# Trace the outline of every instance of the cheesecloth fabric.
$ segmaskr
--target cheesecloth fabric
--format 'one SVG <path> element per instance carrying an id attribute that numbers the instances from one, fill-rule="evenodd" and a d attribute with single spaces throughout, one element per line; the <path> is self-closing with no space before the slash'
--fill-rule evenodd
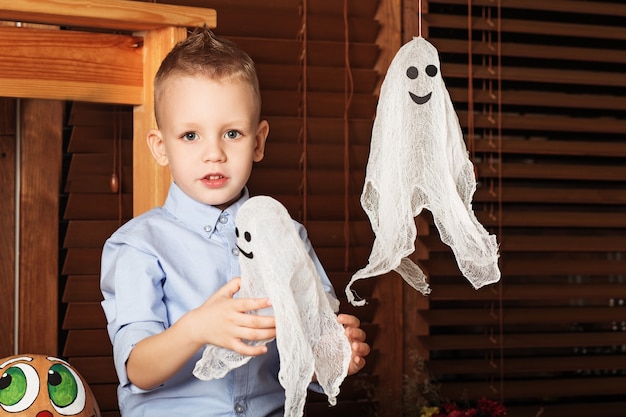
<path id="1" fill-rule="evenodd" d="M 414 218 L 424 209 L 431 211 L 442 241 L 451 247 L 460 270 L 476 289 L 499 280 L 498 245 L 495 236 L 489 234 L 479 222 L 473 213 L 471 201 L 476 188 L 473 166 L 468 156 L 458 119 L 441 75 L 438 53 L 434 46 L 422 37 L 415 37 L 400 49 L 392 61 L 382 84 L 373 128 L 365 181 L 361 197 L 361 204 L 369 218 L 375 237 L 368 264 L 353 275 L 346 288 L 347 300 L 354 305 L 363 305 L 365 300 L 357 300 L 351 286 L 357 280 L 384 274 L 392 270 L 398 272 L 407 283 L 425 295 L 431 292 L 425 273 L 408 256 L 415 251 L 416 228 Z"/>
<path id="2" fill-rule="evenodd" d="M 271 197 L 257 196 L 251 198 L 240 207 L 236 220 L 237 244 L 240 251 L 241 288 L 237 296 L 258 298 L 267 297 L 271 300 L 272 308 L 252 313 L 263 314 L 274 314 L 276 321 L 276 341 L 280 358 L 279 381 L 285 389 L 286 398 L 284 415 L 289 417 L 302 416 L 308 387 L 314 374 L 327 397 L 330 404 L 335 405 L 340 386 L 347 374 L 351 355 L 351 348 L 342 326 L 338 321 L 335 313 L 339 306 L 338 299 L 324 291 L 320 277 L 289 214 L 283 205 Z M 249 357 L 224 348 L 208 345 L 194 368 L 194 376 L 204 380 L 223 377 L 228 371 L 249 361 Z"/>

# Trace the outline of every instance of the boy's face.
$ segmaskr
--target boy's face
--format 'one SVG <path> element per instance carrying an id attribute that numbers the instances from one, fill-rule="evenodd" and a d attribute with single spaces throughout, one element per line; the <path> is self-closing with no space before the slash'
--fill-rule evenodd
<path id="1" fill-rule="evenodd" d="M 214 80 L 200 76 L 195 77 L 182 76 L 169 79 L 163 87 L 159 105 L 160 130 L 152 130 L 148 135 L 148 143 L 155 159 L 162 166 L 169 165 L 173 180 L 188 195 L 199 202 L 224 208 L 238 199 L 249 178 L 253 163 L 262 160 L 269 127 L 266 121 L 258 122 L 258 105 L 251 87 L 243 82 L 227 80 Z"/>

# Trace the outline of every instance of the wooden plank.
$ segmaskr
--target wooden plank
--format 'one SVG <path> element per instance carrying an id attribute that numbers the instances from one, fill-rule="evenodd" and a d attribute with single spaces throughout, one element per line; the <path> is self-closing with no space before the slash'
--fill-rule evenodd
<path id="1" fill-rule="evenodd" d="M 110 113 L 102 115 L 109 118 L 111 123 L 106 125 L 98 126 L 73 126 L 67 151 L 70 153 L 113 153 L 114 141 L 115 137 L 114 114 L 113 109 Z M 122 126 L 122 130 L 120 137 L 122 144 L 121 152 L 125 155 L 132 155 L 132 142 L 128 139 L 132 138 L 132 112 L 131 114 L 131 120 L 128 126 Z"/>
<path id="2" fill-rule="evenodd" d="M 70 193 L 64 215 L 64 219 L 69 220 L 113 220 L 117 222 L 119 218 L 119 196 L 110 192 L 103 183 L 100 186 L 101 190 L 109 193 L 81 193 L 83 190 L 78 187 L 79 184 L 72 184 L 66 190 Z M 128 193 L 122 194 L 122 221 L 128 219 L 132 210 L 132 195 Z"/>
<path id="3" fill-rule="evenodd" d="M 74 0 L 48 0 L 44 1 L 32 0 L 0 0 L 0 20 L 7 20 L 50 24 L 62 26 L 85 27 L 134 31 L 151 30 L 171 26 L 186 27 L 201 26 L 206 24 L 210 27 L 216 27 L 216 11 L 213 9 L 140 2 L 124 0 L 90 0 L 83 2 L 79 8 Z"/>
<path id="4" fill-rule="evenodd" d="M 90 385 L 97 384 L 106 384 L 117 383 L 118 379 L 115 371 L 113 359 L 111 356 L 97 356 L 95 357 L 74 357 L 69 360 L 70 364 L 75 367 Z"/>
<path id="5" fill-rule="evenodd" d="M 220 10 L 219 24 L 215 32 L 224 37 L 235 36 L 294 39 L 298 34 L 301 28 L 301 17 L 298 10 L 281 11 L 256 10 L 244 8 L 237 8 L 234 13 L 227 13 Z M 334 41 L 344 38 L 344 23 L 343 16 L 337 15 L 316 15 L 308 14 L 307 19 L 307 35 L 309 41 Z M 348 24 L 350 28 L 350 41 L 356 43 L 375 43 L 380 25 L 370 17 L 358 17 L 348 16 Z"/>
<path id="6" fill-rule="evenodd" d="M 307 138 L 310 144 L 325 143 L 336 143 L 343 140 L 343 135 L 344 123 L 343 118 L 309 118 Z M 298 143 L 298 134 L 302 125 L 302 118 L 290 117 L 275 115 L 262 115 L 268 120 L 272 132 L 271 141 L 268 142 L 269 145 L 276 143 Z M 369 145 L 371 137 L 371 133 L 373 122 L 373 117 L 369 117 L 365 119 L 351 119 L 348 124 L 349 129 L 350 143 L 354 145 Z"/>
<path id="7" fill-rule="evenodd" d="M 557 12 L 572 13 L 578 13 L 586 15 L 591 15 L 626 16 L 626 7 L 621 4 L 613 2 L 612 3 L 599 1 L 587 2 L 589 1 L 555 0 L 548 2 L 541 0 L 501 0 L 500 7 L 505 8 L 512 8 L 524 10 L 531 10 Z M 428 0 L 433 4 L 448 4 L 467 5 L 466 0 Z M 473 0 L 473 6 L 493 6 L 492 0 Z"/>
<path id="8" fill-rule="evenodd" d="M 67 250 L 64 264 L 62 268 L 62 275 L 98 275 L 100 272 L 100 262 L 102 250 L 101 248 L 71 248 Z"/>
<path id="9" fill-rule="evenodd" d="M 503 137 L 502 140 L 496 143 L 495 140 L 491 142 L 487 139 L 476 139 L 474 143 L 475 145 L 475 152 L 484 152 L 491 153 L 500 151 L 505 154 L 545 155 L 599 157 L 608 157 L 619 158 L 626 157 L 626 143 L 622 142 L 582 141 L 574 140 L 554 140 L 542 138 L 527 139 L 508 137 Z"/>
<path id="10" fill-rule="evenodd" d="M 63 103 L 59 101 L 47 101 L 26 99 L 22 101 L 22 161 L 20 204 L 20 303 L 19 307 L 20 321 L 19 352 L 45 352 L 51 355 L 56 355 L 58 350 L 58 332 L 56 319 L 58 307 L 58 247 L 59 189 L 61 180 Z"/>
<path id="11" fill-rule="evenodd" d="M 609 300 L 615 298 L 626 298 L 626 287 L 620 283 L 614 284 L 569 284 L 565 282 L 557 284 L 549 283 L 527 284 L 506 284 L 502 286 L 502 301 L 533 301 L 540 302 L 585 299 L 600 299 Z M 456 301 L 460 300 L 475 301 L 492 301 L 499 300 L 500 296 L 494 286 L 487 286 L 475 291 L 470 285 L 463 282 L 456 284 L 443 284 L 435 282 L 431 282 L 433 290 L 429 297 L 434 301 Z"/>
<path id="12" fill-rule="evenodd" d="M 531 80 L 536 83 L 571 84 L 594 86 L 611 86 L 618 87 L 624 84 L 626 78 L 626 74 L 619 72 L 576 70 L 566 70 L 559 68 L 533 68 L 523 67 L 503 66 L 500 70 L 500 76 L 503 81 L 526 81 Z M 466 64 L 446 63 L 442 65 L 442 73 L 445 78 L 466 78 L 468 74 L 468 69 Z M 484 66 L 479 66 L 475 65 L 472 70 L 474 79 L 494 80 L 498 80 L 498 74 L 491 68 Z"/>
<path id="13" fill-rule="evenodd" d="M 508 227 L 549 227 L 556 228 L 560 227 L 581 228 L 626 228 L 626 217 L 622 209 L 614 212 L 583 212 L 577 211 L 573 212 L 559 211 L 550 212 L 541 210 L 533 210 L 532 217 L 527 210 L 511 210 L 505 209 L 500 216 L 496 213 L 492 218 L 492 215 L 483 211 L 476 213 L 479 220 L 484 226 L 494 226 L 502 225 Z"/>
<path id="14" fill-rule="evenodd" d="M 495 106 L 499 99 L 503 105 L 527 106 L 542 107 L 552 107 L 561 109 L 587 109 L 615 111 L 616 110 L 626 110 L 626 105 L 622 97 L 613 95 L 601 94 L 581 94 L 539 91 L 531 90 L 503 90 L 498 94 L 487 89 L 474 89 L 473 94 L 473 99 L 474 103 L 492 104 Z M 448 88 L 453 103 L 467 102 L 469 95 L 468 90 L 464 88 Z"/>
<path id="15" fill-rule="evenodd" d="M 612 355 L 599 355 L 543 356 L 534 355 L 530 358 L 522 357 L 507 357 L 505 363 L 508 377 L 539 373 L 572 372 L 602 370 L 609 371 L 616 368 L 616 357 Z M 450 374 L 463 375 L 481 374 L 492 375 L 500 375 L 499 358 L 488 359 L 484 358 L 476 359 L 464 358 L 462 359 L 432 359 L 428 361 L 427 368 L 433 375 L 446 375 Z"/>
<path id="16" fill-rule="evenodd" d="M 500 340 L 499 336 L 464 334 L 457 332 L 453 334 L 440 334 L 417 337 L 430 351 L 437 350 L 471 350 L 494 349 L 501 347 L 505 350 L 512 349 L 569 348 L 573 346 L 584 347 L 600 347 L 626 344 L 626 332 L 584 332 L 562 333 L 505 333 Z"/>
<path id="17" fill-rule="evenodd" d="M 503 393 L 505 399 L 510 400 L 518 398 L 534 399 L 556 397 L 561 398 L 565 397 L 574 400 L 579 400 L 585 397 L 595 397 L 624 396 L 626 392 L 626 379 L 622 376 L 614 377 L 562 378 L 511 380 L 505 381 L 506 387 Z M 443 383 L 441 393 L 444 397 L 455 398 L 481 398 L 485 392 L 492 392 L 489 382 L 482 381 L 470 382 L 450 382 Z"/>
<path id="18" fill-rule="evenodd" d="M 520 186 L 510 185 L 501 190 L 501 195 L 491 194 L 489 189 L 485 187 L 477 189 L 474 198 L 474 202 L 494 202 L 501 198 L 503 202 L 510 203 L 541 203 L 564 204 L 591 204 L 600 206 L 621 205 L 626 204 L 626 194 L 620 184 L 616 184 L 615 187 L 608 187 L 605 185 L 602 187 L 590 188 L 578 185 L 574 187 L 568 187 L 562 186 L 558 187 L 537 185 L 539 186 Z"/>
<path id="19" fill-rule="evenodd" d="M 614 50 L 602 48 L 589 48 L 565 45 L 554 46 L 548 45 L 542 45 L 539 47 L 535 44 L 510 43 L 502 42 L 499 47 L 500 55 L 504 57 L 538 58 L 543 59 L 560 59 L 564 60 L 607 63 L 626 63 L 626 57 Z M 441 53 L 455 53 L 466 54 L 468 49 L 468 42 L 465 40 L 436 38 L 434 37 L 428 40 L 435 45 L 437 49 Z M 472 44 L 472 51 L 477 54 L 488 56 L 497 56 L 498 50 L 494 45 L 484 41 L 474 41 Z"/>
<path id="20" fill-rule="evenodd" d="M 505 325 L 522 324 L 534 324 L 532 325 L 571 323 L 605 323 L 615 321 L 626 321 L 626 308 L 614 307 L 553 307 L 543 308 L 534 306 L 530 308 L 505 308 L 500 311 L 486 310 L 483 306 L 479 309 L 463 308 L 452 309 L 440 308 L 433 310 L 418 311 L 418 315 L 424 318 L 430 326 L 497 325 L 501 320 Z"/>
<path id="21" fill-rule="evenodd" d="M 302 180 L 302 172 L 299 170 L 284 170 L 269 168 L 261 168 L 260 164 L 253 173 L 249 182 L 250 189 L 257 194 L 266 194 L 270 195 L 290 192 L 298 196 Z M 337 178 L 343 178 L 343 171 L 332 170 L 308 171 L 307 176 L 309 180 L 308 185 L 309 196 L 316 195 L 344 195 L 345 191 L 343 181 L 337 181 Z M 365 171 L 351 171 L 349 180 L 350 184 L 350 194 L 356 195 L 360 195 L 363 187 Z"/>
<path id="22" fill-rule="evenodd" d="M 104 329 L 92 330 L 73 330 L 69 331 L 63 353 L 63 357 L 97 356 L 112 356 L 112 346 L 106 330 Z"/>
<path id="23" fill-rule="evenodd" d="M 0 98 L 0 214 L 0 231 L 0 251 L 1 255 L 0 260 L 0 299 L 5 301 L 0 303 L 0 317 L 2 317 L 2 332 L 3 336 L 0 340 L 0 357 L 12 356 L 15 352 L 15 262 L 15 220 L 16 164 L 17 160 L 16 149 L 16 103 L 15 99 Z"/>
<path id="24" fill-rule="evenodd" d="M 302 97 L 302 94 L 296 91 L 286 91 L 266 90 L 261 93 L 263 101 L 263 111 L 265 116 L 286 116 L 297 117 Z M 308 101 L 308 115 L 312 117 L 321 118 L 335 118 L 342 117 L 345 110 L 345 103 L 344 94 L 314 91 L 307 93 Z M 371 117 L 375 114 L 376 102 L 376 98 L 370 94 L 354 94 L 350 107 L 350 117 L 359 118 L 366 118 Z"/>
<path id="25" fill-rule="evenodd" d="M 102 412 L 102 417 L 108 416 L 115 417 L 119 417 L 117 391 L 118 383 L 111 383 L 109 384 L 92 384 L 90 387 L 95 397 Z"/>
<path id="26" fill-rule="evenodd" d="M 571 275 L 621 275 L 626 267 L 626 261 L 606 260 L 595 260 L 579 259 L 578 252 L 571 252 L 567 260 L 556 259 L 548 256 L 539 257 L 537 251 L 527 248 L 528 253 L 535 253 L 535 259 L 511 259 L 510 252 L 506 254 L 500 262 L 501 274 L 509 279 L 516 277 L 543 277 L 547 276 L 560 277 Z M 432 259 L 420 261 L 434 282 L 436 277 L 445 276 L 451 277 L 456 276 L 461 276 L 451 251 L 448 259 Z M 503 251 L 507 250 L 502 246 Z"/>
<path id="27" fill-rule="evenodd" d="M 108 175 L 110 176 L 114 159 L 112 153 L 74 153 L 71 157 L 71 161 L 67 176 L 67 180 L 70 181 L 82 176 L 87 176 L 94 177 L 100 175 Z"/>
<path id="28" fill-rule="evenodd" d="M 334 144 L 309 144 L 307 147 L 307 168 L 313 170 L 334 169 L 336 170 L 343 169 L 345 160 L 344 145 L 339 143 Z M 297 144 L 281 144 L 279 148 L 272 147 L 272 152 L 267 152 L 262 164 L 276 168 L 298 169 L 301 163 L 301 156 L 303 152 L 303 148 L 302 144 Z M 355 144 L 349 147 L 350 169 L 357 170 L 365 170 L 368 158 L 369 147 Z"/>
<path id="29" fill-rule="evenodd" d="M 345 265 L 344 260 L 345 250 L 343 247 L 335 248 L 329 248 L 322 247 L 318 248 L 314 248 L 322 264 L 327 270 L 336 271 L 345 270 Z M 372 247 L 353 247 L 349 249 L 349 255 L 350 262 L 349 269 L 353 269 L 355 270 L 365 265 Z"/>
<path id="30" fill-rule="evenodd" d="M 106 318 L 103 310 L 99 302 L 73 302 L 68 304 L 62 326 L 63 330 L 97 329 L 106 328 L 107 324 Z"/>
<path id="31" fill-rule="evenodd" d="M 67 279 L 62 298 L 62 303 L 81 302 L 97 302 L 102 300 L 102 294 L 100 290 L 100 284 L 99 275 L 70 275 Z"/>
<path id="32" fill-rule="evenodd" d="M 270 39 L 262 37 L 256 38 L 229 36 L 228 38 L 249 54 L 256 64 L 277 64 L 292 65 L 297 62 L 302 50 L 302 42 L 296 39 Z M 343 67 L 345 58 L 345 46 L 342 42 L 324 41 L 312 41 L 307 43 L 307 52 L 308 62 L 311 67 Z M 372 69 L 378 56 L 379 50 L 375 45 L 364 43 L 351 43 L 349 47 L 350 67 Z M 219 9 L 221 17 L 225 12 Z"/>
<path id="33" fill-rule="evenodd" d="M 289 66 L 282 64 L 255 64 L 263 93 L 273 90 L 288 92 L 298 92 L 298 86 L 301 81 L 302 73 L 302 68 L 294 64 Z M 309 67 L 307 70 L 307 93 L 318 92 L 322 91 L 327 92 L 333 92 L 339 94 L 343 97 L 345 89 L 345 69 L 341 67 Z M 378 75 L 373 69 L 366 69 L 352 68 L 352 74 L 355 94 L 367 94 L 370 96 L 376 86 L 378 79 Z M 267 104 L 264 99 L 264 104 Z M 265 113 L 265 106 L 263 110 Z"/>
<path id="34" fill-rule="evenodd" d="M 558 252 L 562 253 L 581 252 L 613 252 L 626 251 L 626 240 L 623 236 L 618 234 L 605 236 L 599 236 L 591 234 L 553 234 L 544 236 L 530 235 L 516 235 L 510 232 L 499 239 L 502 252 Z M 430 252 L 450 252 L 449 247 L 440 240 L 438 236 L 436 234 L 426 237 L 421 237 L 420 241 L 427 247 Z"/>
<path id="35" fill-rule="evenodd" d="M 582 24 L 552 22 L 535 20 L 530 25 L 528 20 L 516 19 L 501 19 L 502 32 L 539 35 L 573 37 L 579 36 L 583 32 L 586 38 L 597 39 L 626 40 L 626 31 L 622 30 L 614 26 L 609 26 Z M 424 17 L 430 27 L 441 27 L 449 29 L 462 29 L 467 30 L 468 24 L 468 20 L 466 16 L 456 16 L 448 14 L 436 14 L 432 13 Z M 486 17 L 474 17 L 471 24 L 474 30 L 494 31 L 493 22 Z"/>
<path id="36" fill-rule="evenodd" d="M 497 177 L 501 174 L 502 178 L 523 179 L 560 180 L 610 181 L 619 182 L 626 181 L 626 165 L 621 164 L 609 165 L 610 164 L 601 165 L 565 164 L 533 162 L 527 163 L 514 163 L 512 162 L 503 164 L 500 172 L 488 163 L 481 163 L 475 164 L 479 177 L 488 178 L 493 178 Z"/>
<path id="37" fill-rule="evenodd" d="M 48 99 L 88 101 L 133 104 L 141 104 L 143 83 L 142 74 L 142 58 L 141 39 L 137 37 L 108 34 L 36 29 L 20 27 L 0 27 L 0 92 L 3 96 Z M 43 66 L 47 71 L 40 71 Z"/>
<path id="38" fill-rule="evenodd" d="M 63 246 L 64 248 L 81 247 L 85 248 L 89 247 L 102 248 L 105 241 L 115 230 L 121 226 L 120 222 L 116 221 L 96 220 L 73 220 L 68 223 Z"/>

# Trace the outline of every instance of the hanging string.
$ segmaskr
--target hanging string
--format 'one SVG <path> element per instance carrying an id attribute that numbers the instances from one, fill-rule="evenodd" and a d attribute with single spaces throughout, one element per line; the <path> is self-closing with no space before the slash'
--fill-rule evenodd
<path id="1" fill-rule="evenodd" d="M 344 28 L 344 54 L 345 69 L 344 86 L 344 101 L 345 105 L 343 118 L 344 130 L 344 231 L 343 229 L 345 246 L 344 259 L 344 267 L 345 271 L 349 271 L 350 227 L 350 151 L 349 128 L 349 111 L 354 91 L 354 85 L 349 53 L 350 49 L 349 32 L 348 7 L 348 0 L 344 0 L 343 10 Z"/>
<path id="2" fill-rule="evenodd" d="M 308 169 L 308 151 L 307 147 L 308 139 L 308 104 L 307 91 L 308 87 L 307 80 L 308 71 L 307 64 L 307 21 L 308 7 L 307 0 L 302 0 L 300 6 L 300 11 L 302 18 L 300 31 L 298 37 L 302 42 L 302 49 L 300 57 L 300 63 L 302 66 L 302 73 L 299 88 L 302 92 L 302 99 L 299 110 L 299 113 L 302 118 L 302 126 L 299 135 L 302 145 L 302 154 L 299 162 L 302 172 L 302 181 L 300 186 L 300 190 L 302 198 L 302 222 L 305 227 L 307 226 L 308 212 L 308 179 L 307 175 Z"/>
<path id="3" fill-rule="evenodd" d="M 122 172 L 123 151 L 122 147 L 123 115 L 118 106 L 115 106 L 113 110 L 113 165 L 112 174 L 110 180 L 110 184 L 111 192 L 117 194 L 118 212 L 118 226 L 122 224 L 123 213 L 122 186 L 121 182 Z"/>
<path id="4" fill-rule="evenodd" d="M 421 37 L 422 35 L 422 0 L 418 0 L 418 36 Z"/>
<path id="5" fill-rule="evenodd" d="M 498 235 L 502 243 L 503 228 L 502 215 L 503 204 L 502 197 L 502 167 L 503 163 L 502 158 L 502 68 L 501 56 L 502 58 L 501 45 L 502 20 L 501 17 L 501 0 L 498 0 L 497 5 L 497 76 L 497 87 L 498 91 L 497 98 L 497 128 L 498 158 L 498 181 L 499 185 L 498 190 Z M 499 305 L 500 315 L 499 319 L 500 343 L 500 402 L 504 402 L 504 341 L 503 343 L 504 333 L 503 300 L 503 280 L 500 280 L 498 285 L 499 295 Z"/>
<path id="6" fill-rule="evenodd" d="M 469 155 L 470 159 L 474 160 L 475 144 L 474 119 L 474 101 L 473 78 L 473 38 L 472 34 L 473 28 L 472 22 L 473 18 L 472 13 L 472 0 L 468 0 L 468 53 L 467 51 L 468 59 L 468 110 L 467 121 L 468 131 L 467 138 Z"/>
<path id="7" fill-rule="evenodd" d="M 118 145 L 119 147 L 118 140 L 119 133 L 118 130 L 119 129 L 117 117 L 118 110 L 116 105 L 113 110 L 113 154 L 112 161 L 113 159 L 112 173 L 110 179 L 110 188 L 112 193 L 117 193 L 119 189 L 118 163 L 118 159 L 117 155 L 119 152 Z"/>

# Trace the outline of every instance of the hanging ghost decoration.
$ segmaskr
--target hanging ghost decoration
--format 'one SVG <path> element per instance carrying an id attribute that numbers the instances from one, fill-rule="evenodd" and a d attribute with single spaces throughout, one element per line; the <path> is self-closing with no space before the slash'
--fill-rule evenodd
<path id="1" fill-rule="evenodd" d="M 400 274 L 407 283 L 424 294 L 429 294 L 430 290 L 425 274 L 408 256 L 416 250 L 414 244 L 417 234 L 414 218 L 425 208 L 431 212 L 442 241 L 451 247 L 460 270 L 476 289 L 499 280 L 498 245 L 495 236 L 489 235 L 473 213 L 471 201 L 476 188 L 473 165 L 469 158 L 457 116 L 441 75 L 438 53 L 434 46 L 421 37 L 415 37 L 401 48 L 392 61 L 382 84 L 373 130 L 364 186 L 361 197 L 361 204 L 369 218 L 375 237 L 368 264 L 353 275 L 346 288 L 347 300 L 354 305 L 363 305 L 365 300 L 356 300 L 351 286 L 357 280 L 380 275 L 393 270 Z"/>
<path id="2" fill-rule="evenodd" d="M 266 196 L 257 196 L 251 198 L 242 205 L 236 217 L 237 245 L 240 251 L 241 285 L 238 297 L 268 297 L 273 305 L 268 311 L 259 311 L 258 314 L 274 314 L 276 321 L 276 342 L 280 357 L 279 381 L 285 389 L 286 399 L 284 416 L 289 417 L 302 416 L 308 387 L 314 374 L 327 397 L 330 404 L 335 405 L 340 386 L 347 374 L 351 355 L 351 348 L 342 326 L 337 320 L 338 300 L 324 291 L 320 277 L 290 216 L 284 206 L 274 199 Z M 251 358 L 220 347 L 209 345 L 196 365 L 194 375 L 201 379 L 222 378 L 229 370 L 248 362 Z"/>
<path id="3" fill-rule="evenodd" d="M 44 355 L 22 354 L 0 359 L 0 415 L 59 417 L 64 416 L 87 417 L 101 417 L 100 410 L 91 390 L 80 374 L 68 363 L 58 358 Z"/>

